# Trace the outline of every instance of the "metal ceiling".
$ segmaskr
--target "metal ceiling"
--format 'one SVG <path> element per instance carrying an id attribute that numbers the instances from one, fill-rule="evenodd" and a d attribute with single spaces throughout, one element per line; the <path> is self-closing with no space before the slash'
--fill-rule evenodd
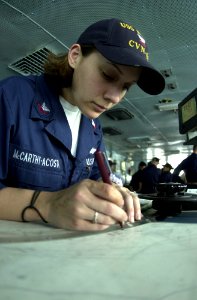
<path id="1" fill-rule="evenodd" d="M 144 36 L 149 46 L 150 58 L 151 63 L 166 76 L 166 87 L 162 94 L 155 96 L 147 95 L 137 87 L 131 88 L 126 97 L 117 107 L 125 109 L 135 117 L 124 120 L 114 120 L 105 115 L 100 116 L 103 127 L 111 127 L 122 133 L 118 135 L 105 135 L 106 146 L 110 153 L 114 151 L 124 156 L 133 154 L 144 159 L 150 149 L 153 155 L 156 148 L 162 148 L 165 157 L 173 153 L 190 153 L 192 147 L 183 145 L 186 136 L 179 134 L 178 115 L 177 111 L 159 111 L 156 105 L 164 99 L 178 103 L 197 86 L 197 0 L 191 0 L 111 0 L 100 1 L 88 0 L 9 0 L 5 1 L 0 0 L 0 36 L 1 40 L 0 71 L 0 79 L 17 73 L 16 64 L 24 58 L 43 49 L 59 53 L 65 52 L 77 39 L 80 33 L 90 24 L 100 19 L 116 17 L 133 24 Z"/>

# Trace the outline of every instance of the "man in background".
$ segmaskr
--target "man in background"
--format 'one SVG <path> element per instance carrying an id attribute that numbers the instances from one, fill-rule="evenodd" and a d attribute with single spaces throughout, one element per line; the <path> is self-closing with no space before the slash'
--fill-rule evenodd
<path id="1" fill-rule="evenodd" d="M 117 167 L 117 163 L 116 162 L 111 160 L 110 158 L 108 161 L 108 162 L 111 169 L 112 174 L 111 175 L 111 180 L 116 183 L 120 185 L 121 186 L 123 186 L 125 182 L 124 178 L 122 176 L 118 171 L 117 173 L 116 165 Z"/>
<path id="2" fill-rule="evenodd" d="M 139 189 L 139 193 L 146 194 L 156 193 L 156 187 L 159 182 L 159 178 L 161 170 L 157 167 L 159 163 L 159 158 L 155 157 L 152 158 L 152 159 L 144 169 L 142 172 L 141 181 L 139 184 L 140 185 Z"/>
<path id="3" fill-rule="evenodd" d="M 146 163 L 143 161 L 141 161 L 138 166 L 138 170 L 133 174 L 131 180 L 129 184 L 129 188 L 130 190 L 138 192 L 140 187 L 139 182 L 140 184 L 143 169 L 146 167 Z"/>
<path id="4" fill-rule="evenodd" d="M 169 163 L 165 163 L 167 164 L 163 165 L 163 167 L 161 171 L 160 177 L 159 178 L 159 182 L 162 183 L 168 183 L 173 181 L 172 179 L 173 175 L 172 175 L 171 171 L 173 168 Z"/>
<path id="5" fill-rule="evenodd" d="M 173 173 L 173 181 L 176 182 L 186 183 L 193 184 L 197 184 L 197 145 L 195 145 L 194 144 L 192 153 L 178 165 L 175 169 Z M 184 171 L 185 177 L 186 182 L 183 182 L 179 175 L 181 171 Z"/>

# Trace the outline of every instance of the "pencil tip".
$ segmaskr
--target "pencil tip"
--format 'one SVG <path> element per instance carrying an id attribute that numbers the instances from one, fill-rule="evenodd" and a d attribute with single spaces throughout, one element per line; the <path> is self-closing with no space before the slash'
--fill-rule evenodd
<path id="1" fill-rule="evenodd" d="M 124 222 L 119 222 L 121 229 L 124 229 Z"/>

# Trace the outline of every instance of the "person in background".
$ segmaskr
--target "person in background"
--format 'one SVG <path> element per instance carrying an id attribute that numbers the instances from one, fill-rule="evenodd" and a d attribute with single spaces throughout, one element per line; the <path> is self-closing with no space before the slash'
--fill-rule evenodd
<path id="1" fill-rule="evenodd" d="M 156 187 L 159 182 L 159 179 L 161 170 L 157 167 L 159 163 L 159 158 L 155 157 L 153 157 L 151 161 L 148 164 L 143 170 L 141 176 L 141 180 L 139 184 L 139 193 L 146 194 L 155 193 L 156 191 Z"/>
<path id="2" fill-rule="evenodd" d="M 197 145 L 194 145 L 193 148 L 192 153 L 185 159 L 174 169 L 173 176 L 173 181 L 176 182 L 193 184 L 197 185 Z M 185 178 L 186 180 L 184 181 L 179 175 L 181 171 L 184 171 Z"/>
<path id="3" fill-rule="evenodd" d="M 159 183 L 165 183 L 172 182 L 172 176 L 173 178 L 171 171 L 174 168 L 168 163 L 166 163 L 161 170 L 161 173 L 159 177 Z"/>
<path id="4" fill-rule="evenodd" d="M 116 167 L 117 167 L 117 163 L 116 162 L 111 160 L 110 158 L 108 161 L 112 174 L 111 173 L 111 178 L 112 182 L 113 182 L 121 186 L 125 185 L 124 184 L 124 180 L 121 174 L 117 172 Z"/>
<path id="5" fill-rule="evenodd" d="M 129 185 L 130 190 L 138 192 L 140 188 L 140 184 L 139 184 L 141 181 L 142 172 L 146 166 L 146 163 L 143 161 L 141 161 L 138 165 L 138 170 L 133 174 L 130 182 Z"/>
<path id="6" fill-rule="evenodd" d="M 81 34 L 76 43 L 72 44 L 67 53 L 60 55 L 50 55 L 44 67 L 44 74 L 38 76 L 34 75 L 26 76 L 14 76 L 0 81 L 0 199 L 0 219 L 5 220 L 32 222 L 42 222 L 59 228 L 84 231 L 98 231 L 103 230 L 118 222 L 133 222 L 141 219 L 140 201 L 136 194 L 123 187 L 115 185 L 110 185 L 99 180 L 101 176 L 95 158 L 96 150 L 105 152 L 105 148 L 99 116 L 119 103 L 125 96 L 127 91 L 137 84 L 144 92 L 154 95 L 161 93 L 165 86 L 165 81 L 162 75 L 150 64 L 147 45 L 140 32 L 130 24 L 115 18 L 101 20 L 91 25 Z"/>

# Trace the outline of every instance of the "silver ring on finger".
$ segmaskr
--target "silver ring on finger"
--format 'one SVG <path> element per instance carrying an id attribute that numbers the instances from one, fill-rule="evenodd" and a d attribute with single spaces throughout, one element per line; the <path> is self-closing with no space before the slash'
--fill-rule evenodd
<path id="1" fill-rule="evenodd" d="M 94 215 L 92 222 L 93 224 L 97 224 L 98 222 L 98 217 L 99 213 L 96 211 L 95 210 Z"/>

